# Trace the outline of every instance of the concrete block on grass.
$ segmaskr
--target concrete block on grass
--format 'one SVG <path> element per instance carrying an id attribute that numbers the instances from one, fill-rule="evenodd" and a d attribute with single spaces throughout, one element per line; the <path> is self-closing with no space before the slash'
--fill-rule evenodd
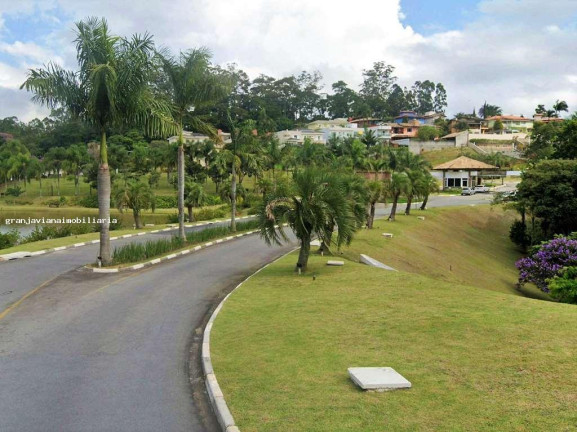
<path id="1" fill-rule="evenodd" d="M 382 233 L 382 236 L 386 238 L 393 238 L 393 233 Z"/>
<path id="2" fill-rule="evenodd" d="M 344 261 L 330 260 L 328 262 L 327 260 L 327 265 L 332 266 L 344 266 Z"/>
<path id="3" fill-rule="evenodd" d="M 411 383 L 392 368 L 388 367 L 352 367 L 347 369 L 351 378 L 358 386 L 364 390 L 381 391 L 388 391 L 398 389 L 402 389 L 411 388 Z"/>
<path id="4" fill-rule="evenodd" d="M 425 217 L 423 216 L 418 216 L 417 219 L 420 220 L 425 220 Z"/>

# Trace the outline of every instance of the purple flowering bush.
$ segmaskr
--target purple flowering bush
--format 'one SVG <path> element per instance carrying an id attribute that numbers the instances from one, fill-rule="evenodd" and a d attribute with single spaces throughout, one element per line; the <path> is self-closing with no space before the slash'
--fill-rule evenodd
<path id="1" fill-rule="evenodd" d="M 538 288 L 547 293 L 550 293 L 549 281 L 560 274 L 565 267 L 577 266 L 577 238 L 558 236 L 552 240 L 543 243 L 533 251 L 532 255 L 517 261 L 516 266 L 520 272 L 519 277 L 519 284 L 530 282 L 534 283 Z"/>

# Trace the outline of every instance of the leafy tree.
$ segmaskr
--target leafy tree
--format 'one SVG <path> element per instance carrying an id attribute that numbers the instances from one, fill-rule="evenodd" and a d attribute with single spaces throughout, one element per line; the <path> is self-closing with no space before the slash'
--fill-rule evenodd
<path id="1" fill-rule="evenodd" d="M 360 94 L 367 102 L 371 109 L 371 115 L 381 119 L 387 115 L 387 99 L 391 93 L 393 84 L 396 82 L 397 78 L 394 74 L 395 67 L 384 62 L 385 61 L 374 62 L 372 69 L 362 70 L 363 80 L 361 87 Z"/>
<path id="2" fill-rule="evenodd" d="M 76 197 L 79 193 L 79 182 L 80 176 L 84 168 L 90 161 L 90 157 L 87 150 L 86 146 L 82 144 L 76 144 L 71 146 L 66 150 L 64 163 L 63 165 L 67 172 L 72 173 L 74 177 L 75 191 Z"/>
<path id="3" fill-rule="evenodd" d="M 335 244 L 339 247 L 350 242 L 357 227 L 357 222 L 355 218 L 345 178 L 338 174 L 327 172 L 313 167 L 294 173 L 293 182 L 287 190 L 278 189 L 267 197 L 259 210 L 258 217 L 262 236 L 268 244 L 277 243 L 290 240 L 282 224 L 287 223 L 299 240 L 300 250 L 296 268 L 306 272 L 310 249 L 310 242 L 315 235 L 323 242 L 328 245 L 333 244 L 333 232 L 331 226 L 338 228 Z"/>
<path id="4" fill-rule="evenodd" d="M 423 141 L 431 141 L 438 137 L 439 135 L 439 130 L 434 126 L 429 126 L 425 125 L 418 128 L 417 136 L 418 140 Z"/>
<path id="5" fill-rule="evenodd" d="M 542 114 L 542 115 L 546 113 L 547 111 L 544 105 L 545 104 L 539 104 L 535 110 L 535 114 Z"/>
<path id="6" fill-rule="evenodd" d="M 493 127 L 493 131 L 497 132 L 501 132 L 504 128 L 504 126 L 501 120 L 499 119 L 498 119 L 494 121 Z"/>
<path id="7" fill-rule="evenodd" d="M 173 123 L 166 105 L 160 100 L 152 95 L 149 85 L 153 66 L 152 55 L 154 51 L 152 37 L 147 34 L 143 36 L 135 35 L 130 39 L 114 36 L 109 33 L 108 26 L 105 19 L 90 18 L 76 24 L 76 48 L 79 71 L 66 71 L 56 64 L 50 63 L 42 69 L 32 69 L 22 87 L 35 93 L 34 99 L 53 108 L 62 107 L 69 111 L 74 118 L 84 118 L 93 124 L 100 132 L 100 164 L 98 172 L 98 185 L 99 217 L 102 221 L 100 232 L 100 257 L 104 266 L 111 263 L 109 223 L 111 185 L 107 146 L 107 129 L 115 125 L 141 125 L 149 135 L 164 135 L 172 132 Z"/>
<path id="8" fill-rule="evenodd" d="M 216 139 L 217 132 L 213 126 L 205 122 L 199 117 L 194 115 L 194 111 L 200 107 L 214 102 L 219 99 L 224 98 L 230 91 L 230 84 L 223 80 L 221 76 L 213 72 L 210 62 L 211 54 L 207 48 L 199 48 L 193 50 L 182 52 L 177 59 L 167 51 L 160 53 L 160 57 L 167 80 L 174 119 L 178 126 L 178 203 L 179 237 L 185 240 L 184 221 L 184 193 L 185 176 L 184 143 L 183 133 L 185 122 L 195 131 L 203 133 Z"/>
<path id="9" fill-rule="evenodd" d="M 60 196 L 60 179 L 63 168 L 67 161 L 67 154 L 66 150 L 62 147 L 52 147 L 46 154 L 44 159 L 47 167 L 51 170 L 53 170 L 57 177 L 57 195 Z"/>
<path id="10" fill-rule="evenodd" d="M 359 98 L 358 94 L 353 90 L 349 88 L 345 82 L 341 80 L 332 84 L 333 95 L 328 96 L 328 110 L 331 118 L 347 118 L 352 117 L 356 114 L 355 107 Z"/>
<path id="11" fill-rule="evenodd" d="M 115 187 L 114 200 L 119 210 L 123 212 L 125 208 L 130 208 L 133 212 L 136 229 L 142 228 L 141 214 L 142 210 L 146 210 L 150 208 L 154 211 L 155 207 L 155 196 L 149 185 L 143 182 L 132 180 L 123 185 L 118 185 Z"/>
<path id="12" fill-rule="evenodd" d="M 577 266 L 569 266 L 564 268 L 555 276 L 549 280 L 549 287 L 551 296 L 565 303 L 577 304 Z"/>
<path id="13" fill-rule="evenodd" d="M 518 199 L 530 213 L 540 220 L 543 232 L 550 237 L 554 234 L 567 234 L 577 230 L 577 160 L 545 160 L 538 163 L 524 172 L 521 182 L 518 187 Z"/>

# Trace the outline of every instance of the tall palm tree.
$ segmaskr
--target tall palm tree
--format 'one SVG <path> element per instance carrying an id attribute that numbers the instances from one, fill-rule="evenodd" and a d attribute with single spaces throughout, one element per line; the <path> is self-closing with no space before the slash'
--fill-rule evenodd
<path id="1" fill-rule="evenodd" d="M 367 228 L 372 229 L 373 227 L 376 209 L 376 203 L 380 201 L 384 198 L 384 183 L 380 181 L 375 181 L 368 182 L 368 202 L 369 208 L 367 220 Z"/>
<path id="2" fill-rule="evenodd" d="M 321 241 L 329 245 L 332 241 L 333 231 L 327 221 L 333 221 L 333 225 L 338 229 L 335 245 L 349 244 L 357 227 L 357 225 L 345 183 L 339 175 L 320 170 L 313 167 L 294 173 L 292 185 L 286 190 L 277 190 L 269 195 L 263 203 L 258 214 L 261 235 L 268 244 L 274 243 L 279 244 L 283 241 L 288 241 L 288 236 L 283 227 L 284 222 L 288 224 L 300 242 L 300 250 L 296 268 L 306 272 L 310 250 L 310 243 L 313 236 L 318 236 Z"/>
<path id="3" fill-rule="evenodd" d="M 185 123 L 195 131 L 203 133 L 214 139 L 217 139 L 217 131 L 213 126 L 205 122 L 198 116 L 193 115 L 195 110 L 220 99 L 226 96 L 231 90 L 230 83 L 223 80 L 222 76 L 214 73 L 210 62 L 211 54 L 207 48 L 203 47 L 180 53 L 179 57 L 174 57 L 166 49 L 158 53 L 170 88 L 171 96 L 172 112 L 178 128 L 178 157 L 177 162 L 178 184 L 178 203 L 179 237 L 185 239 L 184 224 L 185 169 L 184 152 L 184 140 L 183 133 Z"/>
<path id="4" fill-rule="evenodd" d="M 438 181 L 429 173 L 431 172 L 427 172 L 421 179 L 419 186 L 419 188 L 423 195 L 423 201 L 420 207 L 420 210 L 425 210 L 428 202 L 429 194 L 439 192 L 440 189 Z"/>
<path id="5" fill-rule="evenodd" d="M 68 71 L 53 63 L 49 63 L 43 68 L 30 70 L 27 78 L 21 87 L 36 94 L 33 99 L 52 108 L 64 107 L 76 118 L 85 119 L 96 126 L 100 134 L 100 157 L 97 182 L 98 186 L 99 217 L 101 221 L 100 238 L 100 258 L 103 265 L 111 264 L 110 237 L 109 229 L 111 185 L 107 146 L 107 130 L 112 126 L 141 125 L 149 135 L 166 136 L 175 130 L 173 121 L 167 106 L 158 98 L 154 97 L 149 85 L 153 63 L 154 44 L 151 35 L 135 35 L 128 39 L 110 34 L 106 19 L 89 18 L 76 24 L 76 48 L 79 71 Z"/>

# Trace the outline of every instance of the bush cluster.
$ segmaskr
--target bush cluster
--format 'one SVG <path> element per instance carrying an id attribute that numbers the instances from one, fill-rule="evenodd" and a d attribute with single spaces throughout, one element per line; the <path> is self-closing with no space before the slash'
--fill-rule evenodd
<path id="1" fill-rule="evenodd" d="M 153 258 L 183 248 L 187 244 L 192 244 L 199 243 L 226 236 L 230 233 L 230 226 L 220 226 L 197 231 L 193 231 L 186 234 L 186 243 L 178 237 L 174 236 L 169 239 L 150 240 L 144 243 L 132 243 L 116 248 L 113 253 L 113 264 L 118 265 L 118 264 L 131 263 Z M 237 231 L 245 231 L 254 229 L 258 227 L 258 220 L 239 222 L 237 225 Z"/>
<path id="2" fill-rule="evenodd" d="M 4 233 L 0 233 L 0 249 L 3 249 L 11 247 L 17 245 L 20 239 L 20 235 L 18 231 L 14 229 L 8 232 Z"/>
<path id="3" fill-rule="evenodd" d="M 577 238 L 574 232 L 570 237 L 561 236 L 557 236 L 553 239 L 533 248 L 529 257 L 523 258 L 516 262 L 516 266 L 519 270 L 519 283 L 522 284 L 530 282 L 535 284 L 541 290 L 562 301 L 577 303 L 577 296 L 570 293 L 573 291 L 577 292 L 577 281 L 571 278 L 574 272 L 570 269 L 577 266 Z"/>

